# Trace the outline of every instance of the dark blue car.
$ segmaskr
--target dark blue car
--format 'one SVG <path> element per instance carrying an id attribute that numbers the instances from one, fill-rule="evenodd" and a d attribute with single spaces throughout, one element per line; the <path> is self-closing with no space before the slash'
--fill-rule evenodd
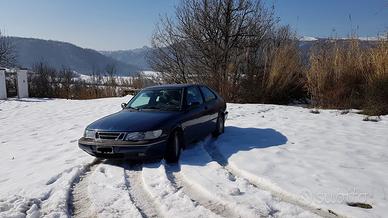
<path id="1" fill-rule="evenodd" d="M 224 123 L 227 116 L 225 100 L 214 91 L 206 86 L 202 85 L 178 84 L 180 85 L 165 85 L 146 88 L 141 91 L 128 102 L 122 104 L 122 110 L 118 112 L 102 118 L 89 125 L 85 130 L 84 136 L 79 140 L 79 147 L 91 155 L 101 158 L 118 158 L 133 159 L 156 158 L 164 158 L 169 162 L 174 162 L 178 161 L 181 150 L 189 144 L 210 134 L 216 137 L 224 132 Z"/>

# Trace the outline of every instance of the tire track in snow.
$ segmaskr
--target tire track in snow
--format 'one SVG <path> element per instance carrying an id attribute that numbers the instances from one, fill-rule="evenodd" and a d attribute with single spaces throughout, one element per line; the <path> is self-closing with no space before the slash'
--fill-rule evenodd
<path id="1" fill-rule="evenodd" d="M 269 192 L 257 189 L 246 180 L 232 175 L 225 170 L 221 165 L 211 159 L 211 158 L 204 149 L 202 143 L 200 143 L 182 153 L 181 166 L 181 174 L 187 183 L 194 187 L 197 192 L 201 193 L 201 196 L 205 196 L 215 202 L 221 202 L 228 209 L 233 211 L 233 216 L 238 217 L 269 217 L 294 216 L 315 217 L 313 214 L 300 208 L 280 201 L 272 196 Z"/>
<path id="2" fill-rule="evenodd" d="M 144 188 L 141 173 L 143 168 L 142 164 L 131 164 L 124 166 L 126 184 L 129 192 L 129 196 L 132 201 L 143 217 L 147 218 L 150 217 L 155 218 L 160 217 L 155 205 L 154 206 L 153 200 Z"/>
<path id="3" fill-rule="evenodd" d="M 170 181 L 173 186 L 178 190 L 182 189 L 196 205 L 200 205 L 209 210 L 215 214 L 219 216 L 226 217 L 241 217 L 235 213 L 232 208 L 230 208 L 225 204 L 214 199 L 207 197 L 186 181 L 184 177 L 180 173 L 180 166 L 177 164 L 171 165 L 165 164 L 165 169 L 167 177 Z"/>
<path id="4" fill-rule="evenodd" d="M 210 157 L 225 169 L 230 176 L 234 178 L 240 177 L 246 180 L 254 187 L 258 189 L 270 192 L 273 196 L 278 198 L 282 201 L 299 207 L 312 213 L 322 217 L 332 218 L 345 217 L 338 214 L 329 209 L 328 211 L 324 210 L 320 208 L 316 208 L 301 201 L 295 198 L 286 195 L 265 185 L 261 184 L 241 175 L 238 171 L 233 169 L 234 168 L 229 167 L 228 162 L 221 153 L 218 149 L 215 144 L 214 138 L 209 140 L 205 140 L 203 147 Z"/>
<path id="5" fill-rule="evenodd" d="M 172 169 L 166 170 L 166 165 L 164 161 L 158 163 L 148 164 L 143 165 L 142 176 L 144 184 L 143 185 L 150 195 L 155 201 L 155 203 L 158 207 L 159 211 L 163 217 L 187 217 L 210 218 L 220 218 L 221 216 L 217 214 L 206 208 L 198 202 L 194 201 L 175 181 L 171 181 L 168 177 L 170 173 L 165 172 L 172 172 Z M 169 167 L 175 168 L 175 164 Z"/>
<path id="6" fill-rule="evenodd" d="M 91 203 L 87 192 L 88 180 L 89 175 L 90 175 L 102 161 L 100 159 L 96 159 L 91 163 L 86 165 L 81 172 L 80 175 L 75 178 L 72 183 L 69 197 L 68 202 L 68 214 L 73 217 L 95 217 L 96 215 L 91 209 Z"/>

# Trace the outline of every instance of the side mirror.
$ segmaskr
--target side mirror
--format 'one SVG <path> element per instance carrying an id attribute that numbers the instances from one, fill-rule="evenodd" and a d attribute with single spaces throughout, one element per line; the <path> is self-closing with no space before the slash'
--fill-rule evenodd
<path id="1" fill-rule="evenodd" d="M 127 107 L 127 103 L 122 103 L 121 106 L 122 110 L 123 109 Z"/>

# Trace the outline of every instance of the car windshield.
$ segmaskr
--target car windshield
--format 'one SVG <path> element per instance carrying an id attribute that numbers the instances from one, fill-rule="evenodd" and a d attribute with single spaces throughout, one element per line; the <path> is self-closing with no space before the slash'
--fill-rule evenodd
<path id="1" fill-rule="evenodd" d="M 154 110 L 180 110 L 181 106 L 182 98 L 182 89 L 152 89 L 150 90 L 143 90 L 132 99 L 128 104 L 126 108 L 130 109 L 143 110 L 147 109 Z"/>

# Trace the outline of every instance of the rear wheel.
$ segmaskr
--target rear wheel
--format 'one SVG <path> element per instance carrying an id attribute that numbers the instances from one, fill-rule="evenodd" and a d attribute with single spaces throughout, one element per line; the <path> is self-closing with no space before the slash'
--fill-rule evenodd
<path id="1" fill-rule="evenodd" d="M 220 113 L 217 120 L 216 129 L 213 133 L 212 132 L 213 137 L 217 137 L 223 133 L 224 133 L 224 123 L 225 125 L 224 116 L 221 114 Z"/>
<path id="2" fill-rule="evenodd" d="M 169 163 L 174 163 L 178 162 L 180 155 L 182 146 L 181 145 L 181 137 L 178 131 L 175 131 L 170 138 L 168 142 L 165 156 L 165 160 Z"/>

